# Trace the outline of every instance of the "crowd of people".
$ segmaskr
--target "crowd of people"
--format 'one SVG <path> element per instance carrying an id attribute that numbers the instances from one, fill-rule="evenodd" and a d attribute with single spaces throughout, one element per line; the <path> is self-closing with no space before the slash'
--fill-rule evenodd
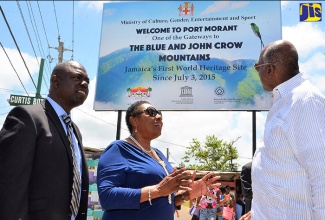
<path id="1" fill-rule="evenodd" d="M 235 220 L 240 218 L 244 213 L 242 213 L 243 209 L 241 209 L 236 205 L 244 206 L 244 201 L 243 203 L 239 203 L 242 197 L 233 190 L 231 190 L 230 186 L 226 185 L 227 186 L 216 187 L 210 188 L 205 195 L 203 195 L 197 199 L 191 200 L 192 210 L 189 214 L 192 215 L 191 220 L 214 220 L 218 219 L 229 220 Z M 240 209 L 241 211 L 240 213 L 236 213 L 236 209 Z"/>
<path id="2" fill-rule="evenodd" d="M 219 188 L 218 176 L 211 172 L 196 180 L 196 172 L 173 168 L 161 151 L 151 146 L 151 141 L 160 136 L 163 127 L 162 112 L 146 101 L 138 101 L 130 105 L 126 112 L 126 122 L 131 136 L 112 142 L 100 157 L 98 169 L 98 189 L 100 202 L 104 210 L 103 219 L 136 219 L 174 220 L 174 214 L 185 201 L 195 201 L 196 210 L 193 214 L 193 219 L 208 220 L 215 219 L 220 215 L 227 220 L 234 219 L 234 208 L 236 204 L 246 203 L 246 212 L 240 220 L 261 219 L 325 219 L 325 201 L 323 197 L 325 190 L 325 96 L 315 88 L 299 70 L 297 49 L 289 41 L 281 40 L 271 43 L 262 49 L 258 61 L 254 66 L 264 89 L 272 93 L 273 102 L 268 114 L 264 130 L 263 146 L 256 150 L 251 166 L 251 186 L 246 185 L 244 167 L 242 173 L 245 190 L 250 190 L 251 194 L 239 195 L 237 201 L 228 189 Z M 71 119 L 71 110 L 84 102 L 88 95 L 89 78 L 84 67 L 76 61 L 69 61 L 58 64 L 51 73 L 49 96 L 41 103 L 29 106 L 18 106 L 12 109 L 7 116 L 0 133 L 0 219 L 9 219 L 56 220 L 60 219 L 83 220 L 87 219 L 88 184 L 88 171 L 82 144 L 82 136 L 77 126 Z"/>

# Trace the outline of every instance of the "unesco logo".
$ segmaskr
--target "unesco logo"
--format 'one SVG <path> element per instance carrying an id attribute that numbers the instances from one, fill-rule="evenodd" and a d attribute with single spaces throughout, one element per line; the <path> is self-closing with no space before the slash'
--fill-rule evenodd
<path id="1" fill-rule="evenodd" d="M 223 88 L 221 87 L 217 87 L 214 91 L 217 96 L 221 96 L 224 95 L 225 92 Z"/>
<path id="2" fill-rule="evenodd" d="M 300 3 L 299 13 L 300 15 L 300 21 L 303 22 L 313 22 L 322 21 L 322 4 L 320 3 Z"/>
<path id="3" fill-rule="evenodd" d="M 186 86 L 185 87 L 181 87 L 181 93 L 179 97 L 193 97 L 192 92 L 192 87 Z"/>

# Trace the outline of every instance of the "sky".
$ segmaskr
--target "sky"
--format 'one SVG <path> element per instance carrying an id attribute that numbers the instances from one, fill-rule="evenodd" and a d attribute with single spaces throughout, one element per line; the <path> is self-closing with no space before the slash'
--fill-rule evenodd
<path id="1" fill-rule="evenodd" d="M 93 111 L 99 53 L 103 6 L 103 1 L 1 1 L 0 5 L 3 13 L 0 17 L 0 71 L 0 124 L 2 125 L 8 112 L 13 108 L 7 101 L 11 95 L 23 95 L 35 96 L 40 66 L 40 57 L 45 59 L 44 69 L 41 92 L 42 97 L 47 97 L 49 86 L 49 77 L 53 68 L 58 61 L 58 36 L 66 49 L 63 54 L 64 61 L 72 59 L 83 64 L 87 71 L 90 79 L 90 90 L 88 98 L 83 105 L 76 108 L 72 111 L 72 118 L 82 132 L 84 146 L 89 147 L 103 149 L 116 139 L 118 116 L 116 111 Z M 182 162 L 186 149 L 194 138 L 203 143 L 207 135 L 213 135 L 228 142 L 238 139 L 234 145 L 238 149 L 239 157 L 235 162 L 241 166 L 248 162 L 252 159 L 252 116 L 253 112 L 213 111 L 165 111 L 163 119 L 164 124 L 161 136 L 152 141 L 152 146 L 156 147 L 166 154 L 168 149 L 170 162 L 176 165 Z M 299 22 L 299 3 L 317 3 L 322 1 L 281 1 L 282 28 L 282 39 L 291 41 L 297 48 L 299 55 L 300 71 L 306 74 L 310 80 L 314 84 L 325 94 L 325 33 L 324 14 L 320 22 Z M 256 112 L 256 137 L 257 147 L 261 146 L 261 142 L 267 111 L 263 112 Z M 120 139 L 128 137 L 129 133 L 125 124 L 125 110 L 122 114 Z M 229 8 L 239 6 L 237 1 L 224 2 L 224 8 Z M 213 1 L 209 10 L 213 9 Z"/>

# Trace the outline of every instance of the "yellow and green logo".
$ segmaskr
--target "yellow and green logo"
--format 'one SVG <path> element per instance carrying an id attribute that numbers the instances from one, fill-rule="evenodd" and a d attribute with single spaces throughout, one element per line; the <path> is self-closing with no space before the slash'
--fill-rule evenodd
<path id="1" fill-rule="evenodd" d="M 299 13 L 300 15 L 300 21 L 303 22 L 313 22 L 322 21 L 322 4 L 320 3 L 300 3 Z"/>

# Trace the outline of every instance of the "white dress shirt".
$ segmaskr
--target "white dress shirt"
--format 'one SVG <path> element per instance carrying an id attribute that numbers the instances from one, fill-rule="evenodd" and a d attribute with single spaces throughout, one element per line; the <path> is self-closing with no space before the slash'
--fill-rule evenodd
<path id="1" fill-rule="evenodd" d="M 256 150 L 253 160 L 252 167 L 252 187 L 253 191 L 252 214 L 252 220 L 314 220 L 325 220 L 325 98 L 300 72 L 299 74 L 274 88 L 273 93 L 273 103 L 271 108 L 268 113 L 265 125 L 264 136 L 264 146 Z"/>
<path id="2" fill-rule="evenodd" d="M 52 99 L 49 97 L 47 97 L 47 99 L 50 103 L 54 109 L 60 119 L 62 125 L 67 135 L 68 135 L 67 131 L 67 127 L 65 123 L 62 118 L 62 115 L 66 115 L 70 116 L 70 117 L 72 121 L 71 115 L 69 115 L 67 114 L 63 108 Z M 78 141 L 73 131 L 72 133 L 74 148 L 74 150 L 76 158 L 78 164 L 78 168 L 80 175 L 80 184 L 82 181 L 82 171 L 81 173 L 82 167 L 82 161 L 81 154 L 80 150 L 78 146 Z M 72 216 L 70 220 L 74 220 L 76 216 Z M 83 190 L 80 190 L 79 199 L 80 202 L 81 192 Z"/>

